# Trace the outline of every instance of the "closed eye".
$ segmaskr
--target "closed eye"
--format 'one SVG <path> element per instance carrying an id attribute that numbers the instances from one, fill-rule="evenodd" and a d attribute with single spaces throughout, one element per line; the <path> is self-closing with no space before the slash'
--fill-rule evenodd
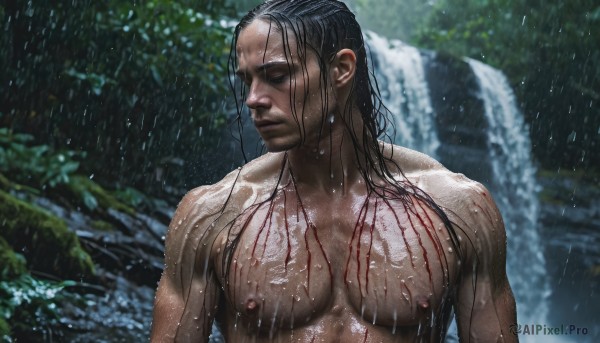
<path id="1" fill-rule="evenodd" d="M 283 83 L 286 77 L 286 75 L 273 75 L 275 76 L 271 76 L 267 77 L 268 82 L 272 84 L 279 84 Z"/>

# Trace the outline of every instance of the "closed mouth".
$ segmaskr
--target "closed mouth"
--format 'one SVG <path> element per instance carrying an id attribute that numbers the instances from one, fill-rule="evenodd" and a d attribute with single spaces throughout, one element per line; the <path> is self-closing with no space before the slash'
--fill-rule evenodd
<path id="1" fill-rule="evenodd" d="M 254 124 L 258 129 L 271 127 L 280 124 L 277 122 L 265 120 L 261 120 L 263 121 L 255 121 Z"/>

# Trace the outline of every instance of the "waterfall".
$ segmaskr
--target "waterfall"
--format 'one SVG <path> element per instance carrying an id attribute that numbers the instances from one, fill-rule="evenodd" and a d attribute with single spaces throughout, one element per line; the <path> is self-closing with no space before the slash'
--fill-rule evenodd
<path id="1" fill-rule="evenodd" d="M 535 169 L 532 164 L 530 155 L 531 145 L 523 118 L 516 105 L 513 93 L 505 77 L 501 72 L 475 60 L 467 59 L 480 85 L 480 95 L 485 107 L 485 116 L 489 123 L 488 136 L 488 149 L 493 172 L 493 182 L 490 186 L 505 221 L 508 242 L 507 263 L 507 271 L 519 308 L 519 321 L 523 322 L 538 323 L 545 322 L 547 311 L 546 298 L 550 289 L 547 284 L 545 263 L 539 235 L 536 228 L 538 221 L 539 206 L 537 195 L 538 187 L 535 180 Z"/>
<path id="2" fill-rule="evenodd" d="M 379 83 L 383 102 L 393 114 L 393 132 L 389 132 L 396 144 L 412 148 L 436 157 L 435 152 L 440 144 L 436 132 L 433 112 L 421 56 L 419 50 L 398 40 L 388 40 L 372 32 L 367 32 L 366 36 L 375 67 L 374 72 Z"/>
<path id="3" fill-rule="evenodd" d="M 519 324 L 545 324 L 548 310 L 547 299 L 549 292 L 542 246 L 537 229 L 539 207 L 537 196 L 538 187 L 535 178 L 535 169 L 532 163 L 529 135 L 522 115 L 516 105 L 513 93 L 504 75 L 499 71 L 477 61 L 466 59 L 476 79 L 479 89 L 474 92 L 483 105 L 484 117 L 487 122 L 487 147 L 483 147 L 491 165 L 488 186 L 492 192 L 505 222 L 508 243 L 507 262 L 507 272 L 517 303 Z M 421 54 L 418 50 L 399 41 L 389 40 L 368 32 L 367 43 L 370 47 L 383 100 L 393 114 L 396 128 L 395 143 L 423 152 L 434 157 L 438 155 L 435 150 L 441 145 L 436 128 L 436 114 L 431 102 Z"/>

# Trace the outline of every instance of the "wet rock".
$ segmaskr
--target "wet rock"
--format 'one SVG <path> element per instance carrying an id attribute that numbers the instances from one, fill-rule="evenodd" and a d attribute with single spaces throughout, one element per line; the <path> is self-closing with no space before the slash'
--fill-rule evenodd
<path id="1" fill-rule="evenodd" d="M 28 266 L 31 269 L 62 278 L 79 279 L 83 277 L 91 277 L 94 273 L 94 268 L 91 258 L 87 252 L 83 250 L 77 237 L 74 232 L 69 230 L 64 221 L 48 212 L 27 203 L 1 190 L 0 192 L 0 233 L 9 244 L 26 258 Z"/>

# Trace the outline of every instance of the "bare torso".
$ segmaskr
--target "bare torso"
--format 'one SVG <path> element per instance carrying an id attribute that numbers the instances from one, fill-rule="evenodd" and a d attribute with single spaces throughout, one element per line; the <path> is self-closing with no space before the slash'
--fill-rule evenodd
<path id="1" fill-rule="evenodd" d="M 256 341 L 341 342 L 399 342 L 437 339 L 444 333 L 430 327 L 442 315 L 447 318 L 449 306 L 442 314 L 442 304 L 451 302 L 451 286 L 456 282 L 457 260 L 448 232 L 439 218 L 423 201 L 410 197 L 411 204 L 395 199 L 388 199 L 367 190 L 363 183 L 356 184 L 345 194 L 303 193 L 291 178 L 284 177 L 273 197 L 243 210 L 230 229 L 222 231 L 216 238 L 213 263 L 220 276 L 228 306 L 218 318 L 225 336 L 230 342 L 241 342 L 252 336 Z M 224 242 L 237 237 L 234 250 L 229 250 Z M 222 262 L 225 252 L 232 252 L 224 270 Z M 259 193 L 260 185 L 246 184 Z"/>
<path id="2" fill-rule="evenodd" d="M 268 154 L 230 174 L 220 183 L 191 191 L 182 202 L 172 223 L 167 243 L 166 266 L 157 295 L 153 341 L 196 341 L 197 337 L 206 337 L 212 319 L 216 320 L 227 342 L 442 342 L 452 307 L 458 308 L 459 330 L 476 341 L 483 337 L 497 339 L 500 332 L 507 329 L 514 314 L 514 304 L 505 277 L 503 263 L 495 257 L 477 267 L 477 278 L 463 276 L 471 271 L 472 248 L 461 243 L 462 259 L 458 259 L 456 239 L 471 242 L 483 259 L 489 251 L 502 251 L 504 244 L 501 220 L 485 188 L 457 174 L 453 174 L 431 159 L 421 154 L 397 147 L 393 159 L 403 166 L 405 177 L 397 175 L 399 181 L 409 181 L 433 197 L 435 201 L 461 229 L 453 238 L 440 218 L 423 200 L 409 195 L 403 200 L 368 192 L 363 181 L 346 186 L 343 193 L 325 192 L 299 186 L 285 169 L 283 154 Z M 476 324 L 479 331 L 470 330 Z"/>

